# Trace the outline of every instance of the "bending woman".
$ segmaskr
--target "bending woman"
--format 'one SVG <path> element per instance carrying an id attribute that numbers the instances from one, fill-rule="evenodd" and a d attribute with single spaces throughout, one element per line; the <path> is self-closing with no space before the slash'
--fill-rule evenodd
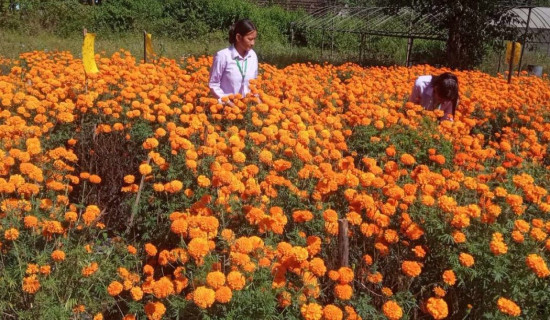
<path id="1" fill-rule="evenodd" d="M 446 72 L 438 76 L 426 75 L 417 78 L 409 99 L 412 103 L 420 104 L 427 110 L 441 110 L 445 113 L 439 120 L 446 120 L 453 121 L 458 103 L 458 80 L 455 75 L 449 72 Z"/>
<path id="2" fill-rule="evenodd" d="M 249 87 L 249 80 L 257 78 L 258 72 L 258 61 L 257 56 L 253 49 L 257 35 L 257 30 L 254 24 L 248 19 L 238 20 L 230 29 L 229 34 L 230 47 L 218 51 L 214 57 L 210 73 L 209 87 L 212 94 L 221 103 L 223 97 L 234 94 L 240 94 L 244 97 L 250 92 Z"/>

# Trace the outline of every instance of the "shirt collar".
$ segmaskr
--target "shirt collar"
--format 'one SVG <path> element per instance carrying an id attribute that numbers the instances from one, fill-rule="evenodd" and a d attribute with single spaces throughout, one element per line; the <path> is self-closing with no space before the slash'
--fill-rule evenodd
<path id="1" fill-rule="evenodd" d="M 231 45 L 229 49 L 230 49 L 231 56 L 232 60 L 234 60 L 238 58 L 241 60 L 245 60 L 249 58 L 251 55 L 251 50 L 249 50 L 246 54 L 244 58 L 240 56 L 240 55 L 236 49 L 234 45 Z"/>

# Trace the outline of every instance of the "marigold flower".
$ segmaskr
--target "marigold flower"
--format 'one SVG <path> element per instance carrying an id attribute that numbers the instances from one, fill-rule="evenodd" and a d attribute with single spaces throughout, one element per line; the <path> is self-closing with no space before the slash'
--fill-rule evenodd
<path id="1" fill-rule="evenodd" d="M 382 310 L 384 314 L 388 319 L 393 320 L 397 320 L 402 318 L 403 314 L 401 307 L 394 301 L 393 300 L 389 300 L 384 303 L 382 307 Z"/>
<path id="2" fill-rule="evenodd" d="M 143 292 L 141 288 L 139 287 L 133 287 L 130 289 L 130 293 L 132 297 L 132 298 L 134 301 L 138 301 L 142 299 L 143 295 Z"/>
<path id="3" fill-rule="evenodd" d="M 401 268 L 404 274 L 405 274 L 410 277 L 414 277 L 418 276 L 422 272 L 422 268 L 421 264 L 415 261 L 404 261 L 402 264 Z"/>
<path id="4" fill-rule="evenodd" d="M 143 175 L 147 175 L 151 173 L 152 171 L 152 167 L 148 164 L 141 164 L 139 167 L 139 172 Z"/>
<path id="5" fill-rule="evenodd" d="M 550 276 L 550 271 L 547 266 L 546 263 L 542 257 L 536 254 L 529 254 L 526 259 L 526 263 L 529 268 L 540 278 L 545 278 L 549 276 Z"/>
<path id="6" fill-rule="evenodd" d="M 244 287 L 245 283 L 245 279 L 244 277 L 240 272 L 236 271 L 232 271 L 227 275 L 226 280 L 229 287 L 233 290 L 240 290 Z"/>
<path id="7" fill-rule="evenodd" d="M 451 286 L 453 286 L 456 282 L 456 278 L 455 274 L 453 270 L 445 270 L 442 275 L 443 281 L 447 284 Z"/>
<path id="8" fill-rule="evenodd" d="M 448 308 L 447 304 L 443 299 L 439 298 L 432 297 L 427 300 L 426 305 L 426 309 L 431 316 L 435 319 L 437 320 L 446 318 L 448 315 Z"/>
<path id="9" fill-rule="evenodd" d="M 459 261 L 463 266 L 467 267 L 471 267 L 475 263 L 474 258 L 472 255 L 465 253 L 460 253 L 459 257 Z"/>
<path id="10" fill-rule="evenodd" d="M 156 256 L 156 255 L 158 251 L 156 247 L 152 244 L 150 243 L 146 243 L 145 246 L 145 250 L 148 256 Z"/>
<path id="11" fill-rule="evenodd" d="M 92 174 L 91 176 L 90 174 L 89 181 L 92 183 L 97 184 L 101 183 L 102 179 L 98 175 Z"/>
<path id="12" fill-rule="evenodd" d="M 26 228 L 33 228 L 37 226 L 38 224 L 38 220 L 35 216 L 29 215 L 24 217 L 24 224 Z"/>
<path id="13" fill-rule="evenodd" d="M 34 294 L 35 293 L 39 290 L 41 286 L 35 274 L 32 275 L 27 277 L 23 278 L 22 288 L 24 292 L 26 292 L 30 294 Z"/>
<path id="14" fill-rule="evenodd" d="M 303 304 L 300 309 L 300 311 L 305 320 L 319 320 L 322 318 L 323 314 L 323 310 L 321 306 L 315 303 L 310 303 L 308 304 Z"/>
<path id="15" fill-rule="evenodd" d="M 521 310 L 519 306 L 514 302 L 508 299 L 501 297 L 497 300 L 497 305 L 500 311 L 505 314 L 513 317 L 517 317 L 521 314 Z"/>
<path id="16" fill-rule="evenodd" d="M 145 312 L 147 316 L 148 320 L 158 320 L 162 319 L 163 316 L 166 311 L 165 305 L 160 302 L 148 302 L 145 306 Z"/>
<path id="17" fill-rule="evenodd" d="M 232 298 L 232 289 L 226 286 L 220 286 L 215 292 L 215 299 L 217 302 L 224 303 L 228 303 Z"/>
<path id="18" fill-rule="evenodd" d="M 225 276 L 222 272 L 218 271 L 209 272 L 206 278 L 207 284 L 215 290 L 225 285 Z"/>
<path id="19" fill-rule="evenodd" d="M 209 308 L 215 301 L 215 291 L 209 288 L 202 286 L 199 287 L 194 290 L 193 295 L 193 300 L 197 306 L 198 306 L 203 309 Z"/>
<path id="20" fill-rule="evenodd" d="M 350 300 L 353 294 L 353 289 L 350 285 L 346 284 L 336 284 L 334 288 L 334 292 L 337 298 L 343 300 Z"/>
<path id="21" fill-rule="evenodd" d="M 54 250 L 51 255 L 51 258 L 56 262 L 60 262 L 65 260 L 65 253 L 63 251 L 59 250 Z"/>
<path id="22" fill-rule="evenodd" d="M 342 320 L 343 318 L 343 314 L 342 310 L 338 307 L 334 305 L 330 304 L 329 304 L 323 307 L 323 319 L 328 320 Z"/>
<path id="23" fill-rule="evenodd" d="M 19 236 L 19 232 L 18 230 L 14 228 L 10 228 L 4 232 L 4 238 L 8 241 L 15 241 Z"/>
<path id="24" fill-rule="evenodd" d="M 116 296 L 120 294 L 122 292 L 123 288 L 123 284 L 117 281 L 114 281 L 110 283 L 107 289 L 108 293 L 112 296 Z"/>

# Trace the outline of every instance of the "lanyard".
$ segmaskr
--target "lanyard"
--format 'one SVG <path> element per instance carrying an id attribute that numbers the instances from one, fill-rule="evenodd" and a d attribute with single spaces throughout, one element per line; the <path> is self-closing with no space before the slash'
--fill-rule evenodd
<path id="1" fill-rule="evenodd" d="M 248 59 L 244 60 L 245 61 L 244 66 L 244 71 L 243 68 L 241 66 L 240 62 L 239 64 L 239 60 L 237 57 L 236 62 L 236 63 L 241 74 L 243 81 L 244 79 L 246 74 L 247 68 Z"/>

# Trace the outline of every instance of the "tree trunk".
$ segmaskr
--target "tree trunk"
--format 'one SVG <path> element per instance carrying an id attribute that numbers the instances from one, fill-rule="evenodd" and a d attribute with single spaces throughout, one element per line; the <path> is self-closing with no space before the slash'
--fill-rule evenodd
<path id="1" fill-rule="evenodd" d="M 449 34 L 447 42 L 447 60 L 450 67 L 455 68 L 459 68 L 463 67 L 463 61 L 462 46 L 460 30 L 457 19 L 456 19 L 449 29 Z"/>

